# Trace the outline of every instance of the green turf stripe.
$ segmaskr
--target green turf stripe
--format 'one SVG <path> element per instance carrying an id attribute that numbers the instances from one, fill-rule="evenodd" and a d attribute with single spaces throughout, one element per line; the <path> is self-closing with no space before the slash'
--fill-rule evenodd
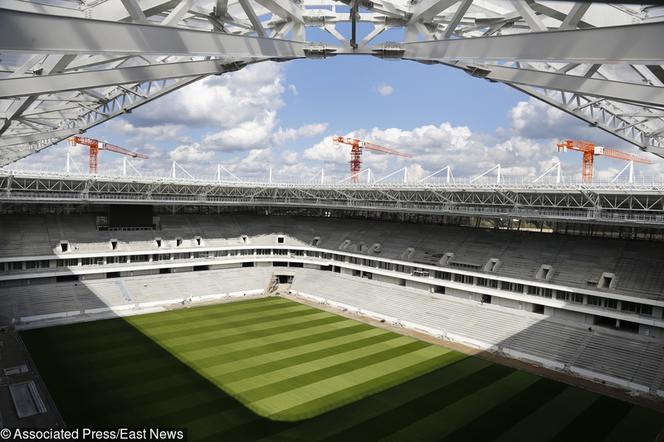
<path id="1" fill-rule="evenodd" d="M 295 304 L 294 302 L 283 298 L 273 297 L 268 298 L 250 299 L 235 300 L 230 302 L 215 304 L 172 310 L 165 313 L 160 312 L 137 316 L 131 318 L 132 324 L 137 324 L 147 327 L 159 327 L 165 324 L 180 323 L 194 318 L 198 319 L 202 319 L 210 317 L 227 317 L 236 314 L 246 313 L 254 311 L 265 311 L 286 308 Z"/>
<path id="2" fill-rule="evenodd" d="M 547 379 L 540 379 L 529 387 L 468 423 L 443 439 L 446 442 L 463 442 L 468 440 L 477 441 L 493 441 L 498 436 L 510 428 L 516 422 L 523 419 L 530 414 L 566 389 L 565 384 Z"/>
<path id="3" fill-rule="evenodd" d="M 245 300 L 244 299 L 221 303 L 172 309 L 166 312 L 159 312 L 130 317 L 132 324 L 139 323 L 145 326 L 157 327 L 174 322 L 180 322 L 184 319 L 192 318 L 203 319 L 221 314 L 227 316 L 263 310 L 277 309 L 293 305 L 293 302 L 282 298 L 261 298 Z M 167 318 L 160 318 L 165 315 Z"/>
<path id="4" fill-rule="evenodd" d="M 224 364 L 276 351 L 285 351 L 320 342 L 330 339 L 351 337 L 373 329 L 365 324 L 349 321 L 344 321 L 297 332 L 291 332 L 272 337 L 267 337 L 260 341 L 253 343 L 251 347 L 238 348 L 234 351 L 228 351 L 221 354 L 215 354 L 197 358 L 190 363 L 202 371 Z"/>
<path id="5" fill-rule="evenodd" d="M 248 337 L 254 336 L 254 341 L 262 344 L 262 339 L 255 338 L 255 336 L 270 336 L 270 338 L 281 336 L 284 330 L 304 330 L 319 327 L 329 328 L 339 324 L 346 326 L 347 321 L 336 317 L 324 317 L 311 320 L 312 316 L 289 318 L 278 323 L 272 323 L 273 327 L 249 334 L 235 333 L 227 338 L 221 335 L 214 341 L 220 344 L 204 347 L 204 355 L 208 356 L 217 352 L 224 352 L 236 348 L 249 348 L 250 344 Z M 72 354 L 70 359 L 79 363 L 87 363 L 87 361 L 103 364 L 105 368 L 111 368 L 117 366 L 124 365 L 124 360 L 127 356 L 122 353 L 108 353 L 104 350 L 100 352 L 83 352 Z M 134 360 L 146 363 L 155 356 L 149 352 L 151 346 L 158 345 L 175 354 L 179 353 L 176 348 L 165 345 L 149 336 L 143 335 L 141 330 L 134 330 L 134 335 L 139 334 L 143 339 L 134 339 L 133 349 L 128 355 L 138 351 Z M 189 346 L 186 352 L 182 351 L 182 355 L 201 353 L 200 349 Z M 149 350 L 140 352 L 138 350 Z"/>
<path id="6" fill-rule="evenodd" d="M 402 428 L 455 402 L 513 373 L 514 369 L 496 364 L 489 366 L 449 384 L 434 390 L 428 394 L 400 405 L 387 412 L 365 421 L 361 424 L 340 432 L 325 440 L 338 441 L 346 441 L 355 439 L 374 440 L 390 435 Z"/>
<path id="7" fill-rule="evenodd" d="M 370 392 L 383 385 L 397 384 L 378 394 L 373 394 L 359 401 L 355 401 L 333 411 L 320 415 L 315 418 L 299 421 L 292 427 L 279 434 L 275 434 L 273 438 L 288 440 L 306 440 L 308 434 L 316 434 L 318 439 L 323 439 L 363 423 L 380 415 L 390 416 L 388 412 L 404 404 L 425 396 L 432 392 L 491 365 L 491 363 L 480 358 L 468 357 L 458 352 L 450 352 L 434 360 L 430 360 L 431 364 L 440 363 L 441 367 L 420 375 L 409 368 L 374 379 L 361 385 L 361 390 L 366 390 Z M 308 404 L 303 404 L 296 408 L 285 411 L 291 415 L 309 412 Z M 332 401 L 338 395 L 340 399 L 347 398 L 349 394 L 343 391 L 330 393 Z M 399 382 L 401 375 L 405 376 L 406 382 Z M 359 390 L 353 389 L 355 393 Z"/>
<path id="8" fill-rule="evenodd" d="M 296 323 L 327 319 L 331 322 L 341 321 L 343 319 L 314 310 L 292 312 L 266 317 L 252 318 L 249 322 L 239 321 L 233 326 L 216 328 L 211 327 L 207 330 L 198 331 L 194 330 L 190 332 L 185 326 L 179 330 L 179 337 L 165 338 L 157 334 L 153 334 L 151 330 L 140 329 L 146 334 L 161 344 L 177 350 L 183 348 L 191 350 L 208 347 L 209 342 L 225 338 L 238 340 L 261 336 L 269 332 L 278 332 L 285 327 Z"/>
<path id="9" fill-rule="evenodd" d="M 190 327 L 193 329 L 198 329 L 213 324 L 223 327 L 227 325 L 232 326 L 233 322 L 255 317 L 270 316 L 291 311 L 298 311 L 311 310 L 311 307 L 295 303 L 283 304 L 272 304 L 265 306 L 254 305 L 250 308 L 238 310 L 230 310 L 222 309 L 210 310 L 204 315 L 181 316 L 158 324 L 144 323 L 141 316 L 134 316 L 132 324 L 139 328 L 148 328 L 158 334 L 166 336 L 172 330 L 177 330 L 183 327 Z M 192 311 L 197 310 L 194 307 Z"/>
<path id="10" fill-rule="evenodd" d="M 226 346 L 230 346 L 239 344 L 250 346 L 268 337 L 281 336 L 291 332 L 295 332 L 304 327 L 310 327 L 314 325 L 330 325 L 349 322 L 340 317 L 311 315 L 303 316 L 298 315 L 288 318 L 282 318 L 280 322 L 275 321 L 270 324 L 270 327 L 251 331 L 234 330 L 227 338 L 221 331 L 217 337 L 208 337 L 188 344 L 172 345 L 165 341 L 163 345 L 171 350 L 194 357 L 197 355 L 205 355 L 210 348 L 214 348 L 221 345 Z M 154 340 L 162 344 L 158 339 Z"/>
<path id="11" fill-rule="evenodd" d="M 114 379 L 111 388 L 102 389 L 96 393 L 105 399 L 95 407 L 99 410 L 110 410 L 129 403 L 133 406 L 137 403 L 141 402 L 145 397 L 147 403 L 148 402 L 164 395 L 176 394 L 199 391 L 202 388 L 209 388 L 209 384 L 199 382 L 199 380 L 190 375 L 194 372 L 173 374 L 173 367 L 164 366 L 162 369 L 167 373 L 167 376 L 146 380 L 139 384 L 132 383 L 128 385 L 122 377 Z"/>
<path id="12" fill-rule="evenodd" d="M 254 324 L 260 319 L 265 322 L 291 317 L 312 315 L 320 312 L 316 310 L 308 308 L 301 308 L 297 306 L 287 306 L 289 307 L 276 310 L 271 310 L 268 312 L 254 311 L 237 316 L 233 315 L 231 319 L 215 318 L 210 320 L 200 327 L 197 326 L 195 320 L 184 321 L 176 326 L 171 326 L 160 336 L 152 327 L 143 328 L 138 322 L 134 324 L 127 322 L 125 327 L 133 327 L 140 330 L 149 330 L 151 334 L 162 337 L 160 339 L 178 338 L 182 337 L 182 331 L 186 330 L 190 333 L 204 332 L 209 331 L 219 332 L 238 333 L 237 327 Z M 78 352 L 92 350 L 102 347 L 110 347 L 118 345 L 131 345 L 131 337 L 125 330 L 121 332 L 116 332 L 118 339 L 108 342 L 108 341 L 96 343 L 85 339 L 78 342 L 68 345 L 69 351 Z M 216 324 L 209 321 L 217 321 Z"/>
<path id="13" fill-rule="evenodd" d="M 277 371 L 287 368 L 295 367 L 301 364 L 316 361 L 322 363 L 323 359 L 330 356 L 343 354 L 358 349 L 370 348 L 372 346 L 394 340 L 399 336 L 395 334 L 384 333 L 349 342 L 343 343 L 332 347 L 322 346 L 317 350 L 262 364 L 250 364 L 246 368 L 227 373 L 223 375 L 224 383 L 231 386 L 235 382 Z M 210 370 L 210 375 L 216 375 Z"/>
<path id="14" fill-rule="evenodd" d="M 159 416 L 175 412 L 182 409 L 187 406 L 192 406 L 200 404 L 209 403 L 222 398 L 232 404 L 227 395 L 220 394 L 220 392 L 208 386 L 207 388 L 202 388 L 192 391 L 182 391 L 172 392 L 166 388 L 159 395 L 146 398 L 141 398 L 141 401 L 129 402 L 109 413 L 111 420 L 120 420 L 127 411 L 124 407 L 130 407 L 136 412 L 140 413 L 143 418 L 151 420 Z M 182 416 L 183 420 L 189 416 Z"/>
<path id="15" fill-rule="evenodd" d="M 228 441 L 251 441 L 252 437 L 246 437 L 251 433 L 244 428 L 254 428 L 258 426 L 265 426 L 270 429 L 267 431 L 273 431 L 279 424 L 260 417 L 242 406 L 237 406 L 239 407 L 196 419 L 188 422 L 187 427 L 189 431 L 189 437 L 188 442 L 192 442 L 207 441 L 211 442 Z M 226 434 L 233 434 L 237 437 L 226 437 Z"/>
<path id="16" fill-rule="evenodd" d="M 278 395 L 269 397 L 260 401 L 251 403 L 251 408 L 274 419 L 285 420 L 292 420 L 305 418 L 300 415 L 289 415 L 284 411 L 308 402 L 312 404 L 310 412 L 306 417 L 310 417 L 332 408 L 337 405 L 329 402 L 329 392 L 359 385 L 386 374 L 397 372 L 407 367 L 417 371 L 417 365 L 429 363 L 427 361 L 449 352 L 432 346 L 428 346 L 412 352 L 394 356 L 390 359 L 367 365 L 339 375 L 323 379 L 317 382 L 311 383 Z M 357 397 L 365 393 L 357 391 L 353 394 Z M 390 385 L 382 385 L 380 389 L 386 388 Z"/>
<path id="17" fill-rule="evenodd" d="M 255 333 L 250 336 L 245 336 L 244 340 L 240 339 L 229 342 L 222 340 L 218 342 L 210 341 L 211 347 L 192 350 L 182 350 L 178 353 L 183 357 L 195 362 L 197 367 L 205 367 L 209 362 L 216 363 L 231 360 L 237 356 L 242 357 L 245 351 L 254 354 L 256 348 L 269 352 L 275 344 L 290 346 L 297 346 L 307 342 L 313 342 L 306 340 L 311 336 L 321 333 L 330 332 L 330 336 L 338 336 L 345 333 L 335 334 L 335 330 L 348 329 L 347 333 L 352 333 L 370 328 L 370 326 L 347 320 L 331 317 L 303 323 L 297 326 L 287 325 L 268 330 Z M 315 341 L 328 336 L 326 335 L 316 337 Z"/>
<path id="18" fill-rule="evenodd" d="M 265 305 L 252 303 L 248 306 L 241 306 L 242 302 L 230 304 L 223 304 L 210 307 L 200 307 L 170 311 L 156 314 L 165 316 L 158 324 L 153 324 L 147 320 L 155 314 L 130 316 L 125 318 L 119 318 L 108 321 L 105 330 L 99 330 L 102 334 L 96 339 L 87 335 L 79 336 L 76 340 L 78 347 L 93 346 L 97 344 L 111 344 L 122 340 L 123 336 L 122 332 L 126 325 L 130 325 L 136 328 L 148 327 L 156 331 L 167 330 L 172 327 L 197 327 L 199 323 L 205 323 L 209 321 L 217 322 L 222 328 L 228 319 L 234 320 L 255 315 L 275 315 L 281 312 L 306 309 L 293 302 Z M 186 316 L 175 315 L 184 310 L 191 313 Z M 228 306 L 240 305 L 242 308 L 229 309 Z M 95 324 L 100 321 L 95 321 L 87 324 Z"/>
<path id="19" fill-rule="evenodd" d="M 370 338 L 381 337 L 388 340 L 393 334 L 381 329 L 373 328 L 348 335 L 325 339 L 310 343 L 284 349 L 272 348 L 268 351 L 255 355 L 239 354 L 231 360 L 220 364 L 206 366 L 204 370 L 213 376 L 223 376 L 223 379 L 229 381 L 234 380 L 238 373 L 248 373 L 248 370 L 258 369 L 268 371 L 278 366 L 271 364 L 292 363 L 285 361 L 292 358 L 292 362 L 299 361 L 297 358 L 313 355 L 317 352 L 325 352 L 332 348 L 344 349 L 347 345 L 354 346 L 356 341 L 362 341 Z"/>
<path id="20" fill-rule="evenodd" d="M 290 308 L 297 304 L 291 301 L 279 298 L 267 298 L 269 299 L 251 300 L 215 305 L 198 307 L 191 309 L 180 309 L 171 311 L 107 320 L 57 326 L 44 329 L 36 329 L 23 332 L 23 336 L 29 339 L 33 336 L 37 337 L 40 341 L 48 340 L 60 342 L 59 347 L 75 343 L 80 346 L 89 345 L 93 347 L 104 346 L 123 342 L 127 337 L 127 325 L 141 324 L 145 326 L 159 327 L 172 321 L 189 324 L 202 317 L 222 318 L 235 316 L 239 314 L 283 308 Z M 81 333 L 82 329 L 86 329 L 87 333 Z M 278 303 L 271 299 L 277 299 Z"/>
<path id="21" fill-rule="evenodd" d="M 657 436 L 661 431 L 664 435 L 664 413 L 638 406 L 634 406 L 626 416 L 615 426 L 613 430 L 606 439 L 606 442 L 641 441 L 655 441 Z"/>
<path id="22" fill-rule="evenodd" d="M 256 388 L 241 391 L 238 395 L 245 402 L 256 402 L 291 390 L 306 385 L 318 382 L 327 378 L 334 377 L 367 365 L 372 365 L 379 362 L 416 351 L 429 345 L 422 342 L 416 341 L 414 342 L 409 342 L 399 347 L 387 349 L 375 354 L 371 354 L 366 356 L 332 365 L 308 372 L 303 373 L 274 383 Z"/>
<path id="23" fill-rule="evenodd" d="M 322 373 L 330 367 L 353 363 L 353 366 L 364 361 L 379 362 L 390 351 L 395 351 L 394 349 L 410 345 L 414 342 L 411 338 L 397 335 L 393 335 L 391 339 L 369 345 L 353 348 L 347 348 L 327 355 L 323 357 L 284 366 L 271 371 L 250 375 L 239 374 L 239 379 L 231 382 L 224 376 L 224 382 L 230 390 L 237 394 L 241 394 L 245 392 L 271 386 L 287 380 L 298 386 L 298 380 L 309 379 L 320 379 L 314 373 Z"/>
<path id="24" fill-rule="evenodd" d="M 22 336 L 27 343 L 33 339 L 40 342 L 43 347 L 43 351 L 54 356 L 61 352 L 75 352 L 74 346 L 82 348 L 86 345 L 93 350 L 95 347 L 89 343 L 95 343 L 95 335 L 99 338 L 96 342 L 96 347 L 100 347 L 130 344 L 132 337 L 130 332 L 133 328 L 126 323 L 123 319 L 111 319 L 107 320 L 97 321 L 76 324 L 79 332 L 83 336 L 75 337 L 70 337 L 68 333 L 62 333 L 62 327 L 57 327 L 32 330 Z M 104 329 L 98 328 L 98 323 L 108 323 L 110 328 Z M 110 327 L 114 325 L 117 327 Z"/>
<path id="25" fill-rule="evenodd" d="M 326 412 L 340 406 L 351 403 L 378 393 L 445 366 L 461 360 L 467 357 L 459 352 L 450 352 L 445 354 L 394 370 L 353 385 L 332 392 L 309 401 L 303 402 L 274 414 L 272 418 L 287 420 L 302 420 Z M 359 424 L 375 415 L 368 415 L 367 410 L 359 410 L 353 417 L 354 425 Z M 389 405 L 393 407 L 413 397 L 409 392 L 402 390 L 400 394 Z M 343 429 L 337 423 L 334 427 L 333 432 L 337 432 Z M 423 395 L 431 391 L 429 390 L 418 393 Z M 381 409 L 382 404 L 378 403 L 376 408 Z M 440 382 L 437 382 L 435 388 L 440 387 Z M 377 409 L 370 410 L 377 413 Z M 384 413 L 388 409 L 383 409 Z"/>
<path id="26" fill-rule="evenodd" d="M 178 359 L 199 370 L 198 363 L 212 360 L 219 361 L 233 360 L 234 355 L 241 355 L 250 352 L 254 354 L 273 348 L 274 344 L 283 341 L 281 345 L 295 345 L 308 337 L 315 339 L 331 337 L 366 330 L 368 326 L 350 321 L 341 321 L 331 322 L 332 317 L 317 321 L 313 321 L 297 327 L 292 332 L 266 336 L 262 338 L 228 344 L 197 351 L 192 355 L 181 353 L 172 354 Z M 88 383 L 95 384 L 97 376 L 110 377 L 125 376 L 129 382 L 140 383 L 155 376 L 164 356 L 151 351 L 140 359 L 133 360 L 131 365 L 127 364 L 125 359 L 121 358 L 112 363 L 109 362 L 95 372 L 85 372 L 81 374 L 78 381 L 83 384 Z"/>
<path id="27" fill-rule="evenodd" d="M 178 348 L 169 343 L 172 341 L 164 341 L 159 338 L 152 335 L 150 330 L 138 330 L 150 338 L 150 342 L 140 342 L 138 343 L 133 340 L 119 347 L 104 347 L 97 349 L 91 355 L 91 351 L 78 351 L 72 354 L 74 358 L 78 357 L 90 361 L 111 361 L 123 358 L 143 355 L 147 346 L 154 345 L 154 341 L 158 342 L 162 345 L 166 344 L 176 352 Z M 311 312 L 305 312 L 294 315 L 283 316 L 278 320 L 262 322 L 251 328 L 254 330 L 273 330 L 278 327 L 282 328 L 288 325 L 296 326 L 301 323 L 309 322 L 316 319 L 330 318 L 329 315 L 321 314 L 317 314 L 315 310 Z M 218 330 L 214 332 L 209 332 L 204 334 L 188 335 L 191 343 L 187 348 L 194 349 L 194 342 L 212 338 L 219 339 L 225 338 L 223 342 L 236 342 L 246 338 L 250 331 L 248 327 L 225 330 Z M 180 334 L 188 334 L 189 330 L 183 329 Z M 338 317 L 334 320 L 330 319 L 331 322 L 342 321 Z M 183 346 L 186 344 L 178 344 Z"/>
<path id="28" fill-rule="evenodd" d="M 152 356 L 153 362 L 149 363 L 144 359 L 141 366 L 137 367 L 126 380 L 122 388 L 134 388 L 145 383 L 158 382 L 167 382 L 171 374 L 169 371 L 162 371 L 157 368 L 162 361 L 160 357 Z M 307 336 L 307 340 L 320 340 L 324 343 L 326 339 L 340 339 L 351 340 L 359 338 L 369 332 L 375 334 L 377 329 L 367 330 L 363 327 L 349 322 L 344 324 L 345 328 L 329 330 Z M 243 349 L 236 352 L 224 352 L 214 357 L 223 359 L 231 364 L 242 362 L 241 358 L 250 355 L 262 355 L 276 347 L 289 349 L 296 342 L 301 342 L 300 337 L 289 342 L 261 345 L 257 347 Z M 203 370 L 198 366 L 198 362 L 187 362 L 205 373 L 209 377 L 215 377 L 219 375 L 213 368 Z M 99 371 L 90 370 L 90 373 L 96 373 L 90 377 L 77 378 L 79 384 L 86 379 L 92 383 L 96 382 Z M 120 359 L 112 365 L 122 367 L 119 374 L 127 374 L 126 360 Z M 305 344 L 301 347 L 308 348 Z"/>
<path id="29" fill-rule="evenodd" d="M 445 437 L 485 413 L 489 410 L 512 397 L 536 382 L 539 378 L 534 375 L 524 372 L 516 371 L 479 390 L 467 395 L 459 400 L 423 418 L 383 439 L 387 441 L 400 441 L 409 434 L 418 434 L 419 439 L 423 441 L 438 440 Z"/>
<path id="30" fill-rule="evenodd" d="M 534 411 L 527 419 L 517 422 L 507 431 L 497 438 L 495 442 L 509 442 L 526 439 L 541 442 L 548 442 L 562 428 L 569 424 L 577 415 L 581 413 L 597 399 L 598 395 L 573 387 L 569 387 L 561 393 Z"/>
<path id="31" fill-rule="evenodd" d="M 279 303 L 274 305 L 272 300 L 267 306 L 263 303 L 275 298 L 240 301 L 230 303 L 199 307 L 188 309 L 182 309 L 115 319 L 57 326 L 44 329 L 36 329 L 23 332 L 24 336 L 38 335 L 39 340 L 50 340 L 59 342 L 59 346 L 66 345 L 72 341 L 79 343 L 88 342 L 93 346 L 98 345 L 102 346 L 120 342 L 127 336 L 122 332 L 127 329 L 127 324 L 141 323 L 148 327 L 152 322 L 165 323 L 171 320 L 181 321 L 183 314 L 189 322 L 193 322 L 199 317 L 214 317 L 218 318 L 235 315 L 240 312 L 262 310 L 269 308 L 289 307 L 293 305 L 292 301 L 279 298 Z M 85 328 L 88 333 L 82 335 L 81 328 Z"/>
<path id="32" fill-rule="evenodd" d="M 580 414 L 569 424 L 556 434 L 553 440 L 558 441 L 582 440 L 585 442 L 600 441 L 604 440 L 622 418 L 629 412 L 634 405 L 604 396 L 602 396 L 589 407 Z"/>
<path id="33" fill-rule="evenodd" d="M 229 402 L 229 396 L 224 397 L 219 397 L 213 400 L 193 404 L 186 400 L 180 403 L 178 407 L 174 407 L 170 409 L 166 409 L 160 414 L 147 416 L 143 418 L 142 423 L 149 422 L 151 426 L 158 426 L 168 428 L 176 426 L 187 428 L 189 432 L 193 435 L 209 433 L 210 427 L 217 431 L 238 425 L 239 418 L 245 417 L 240 422 L 245 422 L 258 418 L 244 409 L 245 413 L 237 413 L 238 409 L 243 408 L 241 404 L 233 400 Z M 219 419 L 224 416 L 232 416 L 233 418 L 225 421 Z M 195 439 L 191 436 L 190 441 Z"/>
<path id="34" fill-rule="evenodd" d="M 160 340 L 171 340 L 175 343 L 182 342 L 186 342 L 187 336 L 182 336 L 182 330 L 186 329 L 191 333 L 195 335 L 203 334 L 210 331 L 230 330 L 247 325 L 253 325 L 278 319 L 282 317 L 292 317 L 298 315 L 304 315 L 318 313 L 322 312 L 306 306 L 298 305 L 292 305 L 276 309 L 272 309 L 265 311 L 257 311 L 245 312 L 225 317 L 211 317 L 203 320 L 199 319 L 188 321 L 183 318 L 182 322 L 177 324 L 171 324 L 161 327 L 145 326 L 140 323 L 132 324 L 141 330 L 149 330 L 151 335 L 159 337 Z M 324 314 L 331 316 L 328 312 Z"/>

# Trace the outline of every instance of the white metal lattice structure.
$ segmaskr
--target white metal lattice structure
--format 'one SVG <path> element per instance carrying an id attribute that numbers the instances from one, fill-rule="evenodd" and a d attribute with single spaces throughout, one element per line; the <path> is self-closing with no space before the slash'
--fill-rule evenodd
<path id="1" fill-rule="evenodd" d="M 260 61 L 327 57 L 346 54 L 362 54 L 451 66 L 491 81 L 505 83 L 659 156 L 664 156 L 664 16 L 663 7 L 640 5 L 617 5 L 604 3 L 498 0 L 120 0 L 3 0 L 0 10 L 0 165 L 5 165 L 90 128 L 206 76 L 226 73 Z M 332 41 L 319 43 L 308 38 L 315 28 L 325 31 Z M 376 42 L 379 35 L 385 33 L 391 41 Z M 351 24 L 349 37 L 342 34 Z"/>
<path id="2" fill-rule="evenodd" d="M 176 206 L 190 205 L 207 206 L 324 209 L 360 212 L 393 212 L 428 215 L 495 217 L 614 225 L 664 227 L 664 182 L 622 183 L 594 183 L 529 181 L 513 182 L 506 180 L 501 182 L 462 180 L 446 183 L 341 183 L 299 184 L 259 181 L 225 181 L 176 178 L 127 177 L 7 171 L 0 169 L 0 204 L 142 204 Z"/>

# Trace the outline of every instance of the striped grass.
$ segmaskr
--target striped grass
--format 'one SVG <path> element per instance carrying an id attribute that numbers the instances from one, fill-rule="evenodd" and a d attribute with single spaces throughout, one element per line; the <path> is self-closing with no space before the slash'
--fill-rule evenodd
<path id="1" fill-rule="evenodd" d="M 233 440 L 441 440 L 450 441 L 577 440 L 642 441 L 653 440 L 664 424 L 663 414 L 443 348 L 279 298 L 271 298 L 172 311 L 163 313 L 28 331 L 21 333 L 68 426 L 125 427 L 155 426 L 188 428 L 189 440 L 204 441 Z"/>
<path id="2" fill-rule="evenodd" d="M 121 413 L 110 409 L 127 399 L 141 406 L 151 402 L 153 407 L 141 411 L 142 416 L 153 419 L 174 408 L 173 398 L 188 389 L 191 405 L 212 401 L 212 396 L 203 386 L 195 387 L 176 374 L 160 369 L 168 358 L 174 358 L 201 377 L 229 394 L 261 416 L 276 420 L 291 421 L 309 418 L 380 391 L 437 368 L 450 361 L 439 358 L 451 351 L 326 312 L 279 298 L 270 298 L 105 321 L 107 332 L 97 323 L 67 326 L 44 333 L 46 341 L 60 345 L 44 349 L 45 355 L 67 352 L 71 365 L 93 367 L 76 375 L 79 389 L 95 388 L 99 381 L 126 379 L 126 384 L 118 386 L 114 382 L 102 383 L 100 393 L 113 393 L 120 398 L 94 405 L 110 415 Z M 169 385 L 168 391 L 157 397 L 163 382 Z M 57 334 L 68 339 L 64 342 L 54 338 Z M 102 335 L 96 346 L 94 334 Z M 138 332 L 143 339 L 134 339 Z"/>

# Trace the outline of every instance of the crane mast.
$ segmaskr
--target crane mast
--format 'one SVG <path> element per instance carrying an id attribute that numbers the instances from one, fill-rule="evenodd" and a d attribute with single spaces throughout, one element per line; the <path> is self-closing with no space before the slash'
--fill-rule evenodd
<path id="1" fill-rule="evenodd" d="M 402 157 L 411 158 L 412 155 L 400 152 L 389 148 L 365 141 L 357 139 L 338 136 L 334 136 L 332 140 L 336 143 L 346 144 L 351 146 L 350 159 L 349 163 L 350 167 L 351 181 L 355 183 L 361 170 L 362 159 L 362 153 L 364 149 Z"/>

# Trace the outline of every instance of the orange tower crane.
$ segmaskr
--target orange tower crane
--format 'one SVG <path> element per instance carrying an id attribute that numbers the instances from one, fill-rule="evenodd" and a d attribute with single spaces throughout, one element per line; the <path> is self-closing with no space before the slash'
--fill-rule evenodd
<path id="1" fill-rule="evenodd" d="M 134 158 L 149 159 L 146 155 L 131 151 L 115 145 L 86 137 L 74 136 L 68 139 L 71 145 L 81 144 L 89 147 L 89 174 L 96 174 L 98 170 L 98 161 L 99 151 L 103 150 L 117 153 Z"/>
<path id="2" fill-rule="evenodd" d="M 411 154 L 402 153 L 392 149 L 368 142 L 357 139 L 338 136 L 334 136 L 332 140 L 336 143 L 346 144 L 351 146 L 351 155 L 350 164 L 351 182 L 357 182 L 357 178 L 361 170 L 361 160 L 362 152 L 364 149 L 393 155 L 402 157 L 411 158 Z"/>
<path id="3" fill-rule="evenodd" d="M 582 178 L 584 183 L 588 183 L 592 182 L 593 176 L 593 167 L 594 157 L 600 155 L 631 162 L 643 164 L 653 164 L 650 160 L 620 151 L 618 150 L 596 145 L 590 142 L 575 140 L 565 140 L 557 145 L 559 151 L 575 150 L 583 153 L 582 166 Z"/>

